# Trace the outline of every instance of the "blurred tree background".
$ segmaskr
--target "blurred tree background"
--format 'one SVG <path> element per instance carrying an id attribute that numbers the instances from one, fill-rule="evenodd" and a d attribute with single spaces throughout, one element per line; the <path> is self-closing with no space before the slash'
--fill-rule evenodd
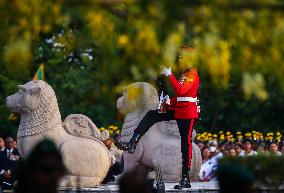
<path id="1" fill-rule="evenodd" d="M 82 113 L 90 117 L 98 127 L 114 124 L 120 125 L 122 121 L 116 110 L 116 100 L 121 94 L 123 86 L 136 81 L 144 81 L 154 84 L 161 65 L 172 66 L 175 74 L 179 75 L 182 69 L 176 66 L 176 60 L 179 46 L 183 44 L 191 45 L 196 50 L 188 59 L 197 66 L 201 77 L 200 98 L 202 111 L 201 120 L 198 124 L 199 129 L 244 129 L 248 128 L 267 129 L 280 129 L 283 125 L 284 103 L 282 99 L 284 95 L 284 26 L 284 3 L 280 0 L 243 0 L 233 1 L 221 0 L 211 1 L 195 0 L 191 1 L 187 0 L 88 0 L 84 1 L 74 0 L 67 1 L 59 0 L 44 1 L 40 0 L 1 0 L 0 5 L 0 113 L 0 133 L 16 131 L 18 123 L 7 119 L 10 113 L 4 104 L 5 97 L 17 90 L 17 85 L 30 81 L 40 63 L 44 63 L 47 82 L 55 89 L 63 119 L 70 113 Z"/>

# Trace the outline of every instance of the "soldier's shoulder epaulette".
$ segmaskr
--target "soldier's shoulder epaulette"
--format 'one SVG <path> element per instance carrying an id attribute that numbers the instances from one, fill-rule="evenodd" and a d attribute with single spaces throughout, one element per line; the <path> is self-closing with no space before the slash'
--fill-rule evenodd
<path id="1" fill-rule="evenodd" d="M 189 73 L 187 77 L 185 79 L 186 82 L 193 82 L 196 76 L 194 75 L 196 74 L 193 74 Z"/>

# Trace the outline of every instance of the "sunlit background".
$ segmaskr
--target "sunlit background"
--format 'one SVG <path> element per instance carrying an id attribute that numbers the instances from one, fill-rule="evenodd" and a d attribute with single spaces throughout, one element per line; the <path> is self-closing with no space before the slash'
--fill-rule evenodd
<path id="1" fill-rule="evenodd" d="M 133 82 L 139 81 L 148 82 L 155 85 L 157 76 L 162 65 L 171 66 L 175 75 L 179 76 L 183 68 L 176 64 L 180 46 L 185 44 L 193 47 L 195 52 L 186 58 L 185 65 L 194 65 L 199 71 L 201 82 L 199 93 L 201 108 L 201 119 L 196 127 L 201 131 L 227 129 L 235 131 L 248 129 L 267 130 L 281 129 L 284 125 L 284 99 L 284 3 L 280 0 L 243 0 L 235 1 L 217 0 L 213 1 L 191 0 L 158 0 L 154 1 L 146 0 L 87 0 L 83 1 L 75 0 L 64 1 L 56 0 L 51 1 L 35 0 L 0 0 L 0 8 L 0 132 L 16 132 L 18 123 L 13 119 L 8 119 L 10 113 L 4 103 L 5 98 L 16 90 L 18 84 L 22 84 L 32 79 L 40 64 L 44 64 L 45 81 L 52 85 L 57 95 L 61 112 L 63 118 L 72 113 L 82 113 L 90 117 L 98 127 L 104 127 L 110 125 L 121 125 L 123 119 L 116 109 L 116 100 L 122 93 L 123 87 Z"/>

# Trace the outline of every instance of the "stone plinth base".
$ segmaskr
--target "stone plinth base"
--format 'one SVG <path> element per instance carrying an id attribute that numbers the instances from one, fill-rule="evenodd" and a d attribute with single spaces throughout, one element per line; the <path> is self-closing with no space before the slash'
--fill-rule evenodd
<path id="1" fill-rule="evenodd" d="M 167 182 L 169 183 L 165 183 L 166 191 L 166 192 L 170 192 L 173 193 L 178 192 L 180 193 L 185 192 L 200 193 L 200 192 L 204 193 L 208 192 L 209 193 L 217 193 L 219 192 L 219 188 L 217 182 L 193 182 L 191 183 L 192 187 L 191 189 L 177 190 L 173 189 L 173 188 L 176 183 Z M 60 193 L 66 193 L 64 192 L 73 193 L 79 192 L 90 193 L 119 193 L 119 189 L 117 184 L 106 184 L 108 185 L 103 185 L 99 187 L 95 188 L 81 188 L 79 191 L 74 188 L 60 188 Z"/>

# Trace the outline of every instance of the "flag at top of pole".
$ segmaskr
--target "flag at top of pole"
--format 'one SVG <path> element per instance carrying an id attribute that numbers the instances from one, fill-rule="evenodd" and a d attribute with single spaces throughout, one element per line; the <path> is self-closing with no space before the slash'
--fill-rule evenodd
<path id="1" fill-rule="evenodd" d="M 33 80 L 44 80 L 45 79 L 44 74 L 44 64 L 41 64 L 38 69 L 33 78 Z"/>

